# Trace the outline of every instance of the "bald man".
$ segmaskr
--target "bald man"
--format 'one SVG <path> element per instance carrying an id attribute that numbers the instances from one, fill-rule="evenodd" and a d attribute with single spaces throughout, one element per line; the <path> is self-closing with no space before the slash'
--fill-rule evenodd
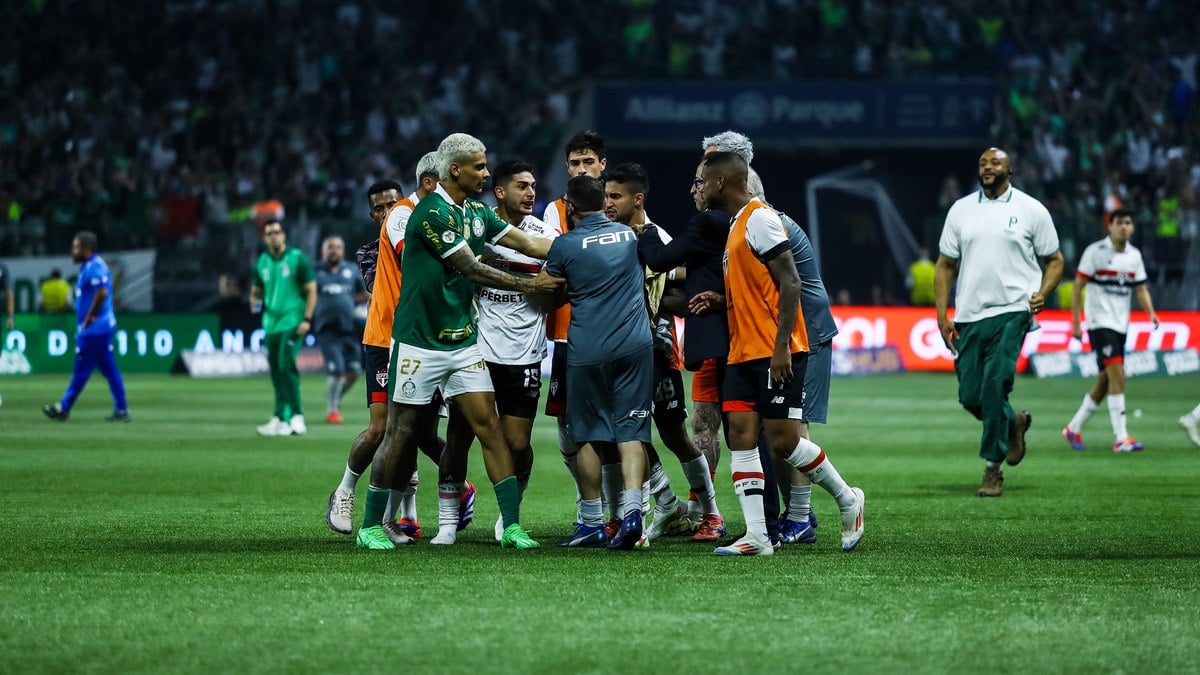
<path id="1" fill-rule="evenodd" d="M 956 201 L 948 212 L 939 245 L 940 252 L 935 269 L 935 300 L 938 324 L 943 339 L 954 355 L 961 405 L 984 424 L 979 454 L 986 462 L 978 497 L 1001 497 L 1003 484 L 1002 461 L 1014 467 L 1025 455 L 1024 435 L 1032 420 L 1028 411 L 1015 411 L 1007 398 L 1013 389 L 1017 360 L 1026 333 L 1037 325 L 1033 317 L 1044 308 L 1045 299 L 1059 283 L 1064 265 L 1058 238 L 1048 210 L 1035 199 L 1011 185 L 1012 167 L 1007 152 L 991 147 L 978 159 L 979 190 Z M 950 295 L 957 276 L 955 315 L 952 320 L 948 314 Z"/>

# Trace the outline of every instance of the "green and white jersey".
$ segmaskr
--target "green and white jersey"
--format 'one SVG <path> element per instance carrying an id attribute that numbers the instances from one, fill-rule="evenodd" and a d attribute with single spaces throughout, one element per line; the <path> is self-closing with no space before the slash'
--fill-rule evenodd
<path id="1" fill-rule="evenodd" d="M 476 286 L 446 262 L 446 258 L 465 246 L 477 257 L 483 253 L 487 243 L 494 243 L 506 236 L 512 226 L 498 217 L 487 205 L 476 199 L 467 198 L 462 206 L 456 205 L 440 184 L 417 205 L 406 226 L 402 259 L 402 287 L 393 325 L 393 338 L 397 342 L 426 349 L 447 351 L 460 349 L 475 344 L 477 339 L 476 316 L 473 302 Z"/>
<path id="2" fill-rule="evenodd" d="M 304 319 L 306 306 L 304 286 L 315 278 L 313 268 L 308 258 L 298 248 L 289 247 L 276 259 L 267 252 L 262 253 L 255 265 L 253 285 L 263 290 L 263 330 L 268 334 L 294 331 Z"/>

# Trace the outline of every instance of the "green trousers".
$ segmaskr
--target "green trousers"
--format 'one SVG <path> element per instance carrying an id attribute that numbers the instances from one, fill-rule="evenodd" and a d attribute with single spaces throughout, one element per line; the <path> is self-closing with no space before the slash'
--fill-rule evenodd
<path id="1" fill-rule="evenodd" d="M 1018 356 L 1030 323 L 1029 312 L 1012 312 L 968 323 L 956 324 L 959 336 L 955 344 L 958 355 L 955 361 L 955 370 L 959 385 L 959 403 L 984 424 L 979 455 L 988 461 L 1000 462 L 1007 456 L 1009 427 L 1016 415 L 1008 400 L 1014 384 Z"/>
<path id="2" fill-rule="evenodd" d="M 264 341 L 266 348 L 272 384 L 274 391 L 274 416 L 286 422 L 294 415 L 303 415 L 300 387 L 300 377 L 297 365 L 297 356 L 304 338 L 291 331 L 267 334 Z"/>

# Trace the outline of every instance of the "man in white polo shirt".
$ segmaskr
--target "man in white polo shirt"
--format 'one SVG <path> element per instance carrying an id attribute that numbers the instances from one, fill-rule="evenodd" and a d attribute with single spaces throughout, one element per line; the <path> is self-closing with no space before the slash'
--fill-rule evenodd
<path id="1" fill-rule="evenodd" d="M 1032 419 L 1028 411 L 1016 412 L 1007 400 L 1014 384 L 1017 359 L 1026 334 L 1035 323 L 1032 316 L 1044 308 L 1045 298 L 1057 287 L 1064 265 L 1051 215 L 1039 201 L 1010 185 L 1012 172 L 1010 159 L 1005 151 L 991 147 L 981 155 L 977 169 L 981 189 L 954 202 L 948 213 L 939 245 L 940 254 L 935 269 L 935 301 L 940 334 L 954 354 L 960 404 L 983 423 L 980 453 L 986 463 L 978 497 L 996 497 L 1002 495 L 1003 477 L 1000 462 L 1017 465 L 1025 454 L 1024 435 Z M 957 290 L 953 322 L 948 315 L 949 300 L 957 275 Z"/>

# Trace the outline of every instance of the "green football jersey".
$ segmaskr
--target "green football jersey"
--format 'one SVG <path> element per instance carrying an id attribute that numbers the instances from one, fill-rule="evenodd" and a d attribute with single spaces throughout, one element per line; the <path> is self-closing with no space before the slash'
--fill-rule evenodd
<path id="1" fill-rule="evenodd" d="M 308 258 L 298 248 L 288 247 L 279 258 L 274 258 L 267 252 L 261 254 L 255 266 L 253 285 L 263 290 L 263 330 L 268 334 L 294 331 L 304 318 L 306 306 L 304 285 L 315 278 L 312 266 Z"/>
<path id="2" fill-rule="evenodd" d="M 398 342 L 430 350 L 452 351 L 475 344 L 477 338 L 475 309 L 473 305 L 476 285 L 444 261 L 446 257 L 465 246 L 476 256 L 482 255 L 486 243 L 493 243 L 504 237 L 512 226 L 498 217 L 487 205 L 476 199 L 467 198 L 462 206 L 455 205 L 441 185 L 420 201 L 407 223 L 402 258 L 401 292 L 394 319 L 393 338 Z"/>

